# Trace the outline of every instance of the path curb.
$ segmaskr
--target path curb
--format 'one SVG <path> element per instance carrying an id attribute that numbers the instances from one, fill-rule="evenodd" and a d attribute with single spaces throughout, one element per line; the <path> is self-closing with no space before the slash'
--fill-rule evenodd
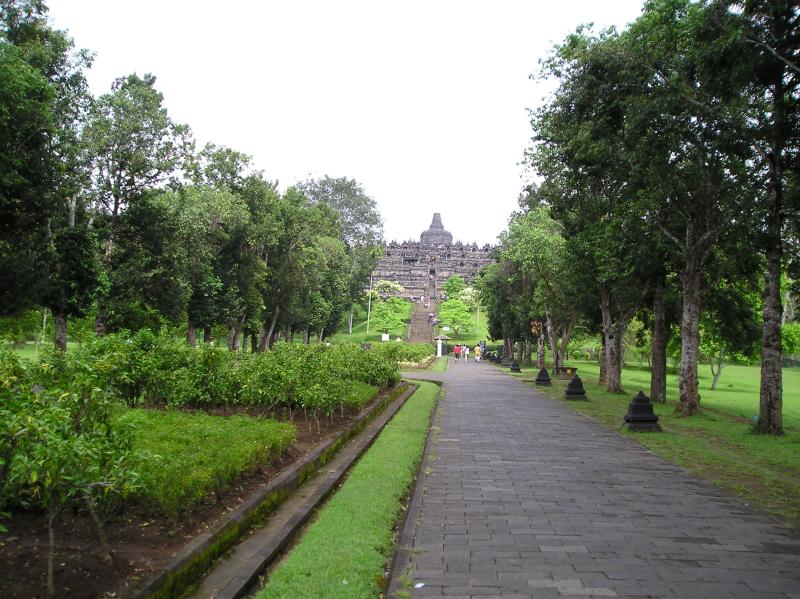
<path id="1" fill-rule="evenodd" d="M 394 599 L 398 591 L 404 590 L 401 583 L 402 572 L 398 572 L 398 568 L 410 561 L 411 551 L 416 531 L 416 522 L 420 512 L 428 478 L 427 470 L 432 460 L 432 452 L 438 441 L 435 429 L 440 416 L 443 400 L 446 396 L 446 387 L 444 381 L 419 378 L 418 380 L 439 385 L 440 389 L 436 404 L 431 416 L 428 436 L 418 471 L 409 494 L 410 499 L 405 516 L 400 526 L 395 552 L 388 571 L 388 577 L 389 585 L 384 596 L 388 599 Z"/>
<path id="2" fill-rule="evenodd" d="M 318 498 L 307 514 L 293 516 L 289 526 L 285 527 L 287 534 L 283 540 L 279 540 L 275 555 L 288 541 L 290 536 L 305 522 L 317 503 L 323 500 L 327 493 L 346 472 L 350 465 L 372 442 L 384 425 L 417 387 L 404 382 L 399 385 L 382 401 L 376 404 L 367 412 L 357 417 L 349 428 L 319 446 L 294 465 L 280 474 L 209 530 L 198 535 L 178 552 L 167 565 L 123 595 L 129 599 L 179 597 L 196 584 L 213 562 L 232 547 L 256 526 L 262 523 L 296 490 L 309 479 L 337 453 L 347 441 L 352 439 L 383 413 L 382 424 L 372 431 L 372 437 L 362 441 L 364 445 L 353 460 L 345 466 L 343 471 L 332 481 L 328 490 Z"/>

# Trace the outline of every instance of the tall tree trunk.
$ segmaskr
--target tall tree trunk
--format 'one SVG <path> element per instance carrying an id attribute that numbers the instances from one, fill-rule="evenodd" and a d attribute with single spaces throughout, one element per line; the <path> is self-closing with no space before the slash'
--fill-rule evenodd
<path id="1" fill-rule="evenodd" d="M 35 347 L 38 354 L 39 344 L 44 342 L 46 336 L 47 318 L 48 312 L 47 308 L 42 308 L 43 317 L 42 319 L 42 323 L 41 338 L 36 340 Z"/>
<path id="2" fill-rule="evenodd" d="M 227 328 L 227 344 L 229 351 L 238 351 L 239 347 L 239 330 L 234 323 L 228 323 Z"/>
<path id="3" fill-rule="evenodd" d="M 269 339 L 268 347 L 271 349 L 273 348 L 275 344 L 279 341 L 280 334 L 280 330 L 276 327 L 273 331 Z"/>
<path id="4" fill-rule="evenodd" d="M 351 302 L 350 306 L 348 324 L 348 330 L 349 334 L 352 334 L 353 323 L 354 309 L 354 302 Z"/>
<path id="5" fill-rule="evenodd" d="M 607 388 L 610 392 L 620 393 L 624 391 L 621 382 L 622 359 L 621 355 L 621 338 L 627 325 L 627 322 L 615 322 L 613 318 L 610 291 L 606 288 L 601 286 L 600 293 L 605 355 L 605 376 Z"/>
<path id="6" fill-rule="evenodd" d="M 318 331 L 317 336 L 317 342 L 318 344 L 322 344 L 324 340 L 324 328 L 320 328 Z"/>
<path id="7" fill-rule="evenodd" d="M 254 332 L 249 335 L 250 339 L 251 351 L 251 353 L 257 353 L 258 351 L 258 338 L 257 334 Z"/>
<path id="8" fill-rule="evenodd" d="M 262 324 L 262 333 L 261 338 L 259 341 L 259 351 L 264 351 L 267 347 L 272 348 L 274 344 L 273 338 L 276 328 L 280 311 L 279 305 L 276 305 L 271 323 L 269 329 L 265 331 Z"/>
<path id="9" fill-rule="evenodd" d="M 187 326 L 187 332 L 186 336 L 187 344 L 191 347 L 196 347 L 196 326 L 190 322 Z"/>
<path id="10" fill-rule="evenodd" d="M 782 305 L 780 291 L 781 255 L 780 225 L 773 222 L 779 220 L 777 216 L 771 213 L 768 217 L 768 247 L 766 253 L 765 283 L 763 309 L 763 330 L 761 360 L 760 398 L 759 407 L 759 430 L 765 433 L 777 435 L 782 433 L 782 369 L 781 321 Z M 778 195 L 775 191 L 771 190 L 770 195 Z"/>
<path id="11" fill-rule="evenodd" d="M 310 325 L 306 325 L 305 329 L 304 330 L 304 343 L 305 345 L 309 345 L 310 341 Z"/>
<path id="12" fill-rule="evenodd" d="M 759 431 L 775 435 L 782 434 L 782 355 L 781 334 L 782 306 L 780 288 L 781 262 L 782 258 L 783 192 L 784 127 L 786 120 L 784 101 L 785 90 L 782 77 L 778 77 L 773 85 L 772 94 L 773 121 L 771 150 L 768 160 L 769 187 L 765 257 L 766 261 L 763 312 L 763 326 L 759 414 Z"/>
<path id="13" fill-rule="evenodd" d="M 545 357 L 545 345 L 544 334 L 540 333 L 537 338 L 537 368 L 541 369 L 546 368 Z"/>
<path id="14" fill-rule="evenodd" d="M 205 325 L 204 328 L 204 334 L 203 339 L 205 343 L 210 343 L 214 342 L 213 329 L 212 325 Z"/>
<path id="15" fill-rule="evenodd" d="M 679 375 L 679 403 L 676 411 L 688 416 L 693 414 L 698 410 L 700 399 L 698 388 L 699 319 L 700 309 L 700 282 L 701 274 L 700 269 L 690 256 L 683 274 L 683 302 L 681 332 L 681 355 Z"/>
<path id="16" fill-rule="evenodd" d="M 650 397 L 653 402 L 666 403 L 666 376 L 667 354 L 666 349 L 667 341 L 666 312 L 664 302 L 665 282 L 663 277 L 659 277 L 654 286 L 653 305 L 653 318 Z"/>
<path id="17" fill-rule="evenodd" d="M 548 315 L 546 319 L 546 327 L 553 361 L 552 370 L 552 375 L 558 375 L 560 367 L 558 347 L 558 338 L 551 317 Z"/>
<path id="18" fill-rule="evenodd" d="M 517 343 L 517 360 L 518 364 L 522 364 L 524 356 L 524 341 L 520 339 Z"/>
<path id="19" fill-rule="evenodd" d="M 717 355 L 712 361 L 711 365 L 711 369 L 713 378 L 710 389 L 715 391 L 724 365 L 725 352 L 723 347 L 721 347 Z M 716 369 L 715 366 L 714 361 L 716 361 Z"/>
<path id="20" fill-rule="evenodd" d="M 95 321 L 95 332 L 96 336 L 101 337 L 105 336 L 106 330 L 106 311 L 105 300 L 101 299 L 98 306 L 98 312 Z"/>
<path id="21" fill-rule="evenodd" d="M 87 509 L 96 527 L 100 546 L 99 553 L 102 561 L 108 565 L 113 564 L 113 559 L 104 526 L 96 510 L 94 500 L 88 492 L 84 498 Z"/>
<path id="22" fill-rule="evenodd" d="M 65 352 L 67 348 L 67 316 L 62 313 L 54 312 L 55 332 L 55 349 L 60 351 Z"/>
<path id="23" fill-rule="evenodd" d="M 599 355 L 599 373 L 598 384 L 607 384 L 607 366 L 606 341 L 604 333 L 601 337 L 601 347 Z"/>
<path id="24" fill-rule="evenodd" d="M 532 365 L 531 364 L 532 348 L 532 343 L 530 337 L 526 336 L 525 341 L 525 361 L 528 366 Z"/>
<path id="25" fill-rule="evenodd" d="M 568 345 L 571 338 L 572 328 L 573 330 L 572 323 L 563 327 L 562 332 L 561 339 L 559 345 L 559 362 L 561 365 L 565 364 Z"/>

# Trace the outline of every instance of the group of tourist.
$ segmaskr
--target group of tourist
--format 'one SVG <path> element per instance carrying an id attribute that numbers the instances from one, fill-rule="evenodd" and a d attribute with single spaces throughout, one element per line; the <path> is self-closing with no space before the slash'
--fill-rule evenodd
<path id="1" fill-rule="evenodd" d="M 463 356 L 465 362 L 468 362 L 470 354 L 470 349 L 468 345 L 464 344 L 456 344 L 454 348 L 454 357 L 456 361 L 460 360 Z M 480 345 L 476 345 L 472 352 L 474 357 L 475 363 L 480 362 L 481 356 L 481 349 Z"/>

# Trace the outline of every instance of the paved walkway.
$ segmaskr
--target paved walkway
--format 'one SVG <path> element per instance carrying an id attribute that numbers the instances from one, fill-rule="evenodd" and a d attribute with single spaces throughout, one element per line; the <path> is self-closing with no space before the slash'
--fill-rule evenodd
<path id="1" fill-rule="evenodd" d="M 769 517 L 751 511 L 744 503 L 651 454 L 635 443 L 547 398 L 492 365 L 451 361 L 448 373 L 423 377 L 444 379 L 447 391 L 438 411 L 408 519 L 401 535 L 390 595 L 466 597 L 639 597 L 800 599 L 800 538 L 775 524 Z"/>

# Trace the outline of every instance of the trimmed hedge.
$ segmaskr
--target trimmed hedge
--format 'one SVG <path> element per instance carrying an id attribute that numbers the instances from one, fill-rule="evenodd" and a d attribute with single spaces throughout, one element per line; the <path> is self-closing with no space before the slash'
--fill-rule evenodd
<path id="1" fill-rule="evenodd" d="M 134 455 L 131 466 L 138 472 L 139 484 L 132 496 L 148 508 L 175 517 L 190 508 L 211 492 L 219 494 L 225 491 L 239 476 L 279 457 L 293 442 L 295 435 L 294 425 L 268 419 L 245 416 L 220 417 L 197 413 L 191 414 L 170 410 L 125 409 L 116 415 L 114 423 L 132 430 Z"/>
<path id="2" fill-rule="evenodd" d="M 16 384 L 39 385 L 44 388 L 72 389 L 76 370 L 85 374 L 81 380 L 110 393 L 130 407 L 162 405 L 170 407 L 209 408 L 235 405 L 292 411 L 302 409 L 317 415 L 328 415 L 344 407 L 359 407 L 363 400 L 354 400 L 354 384 L 358 382 L 377 387 L 393 386 L 399 379 L 398 359 L 401 354 L 397 348 L 380 346 L 368 352 L 353 344 L 335 346 L 280 344 L 270 351 L 254 354 L 232 352 L 214 345 L 203 345 L 193 348 L 180 341 L 144 330 L 132 336 L 117 334 L 96 339 L 67 353 L 47 352 L 24 373 L 15 358 L 0 357 L 0 386 Z"/>

